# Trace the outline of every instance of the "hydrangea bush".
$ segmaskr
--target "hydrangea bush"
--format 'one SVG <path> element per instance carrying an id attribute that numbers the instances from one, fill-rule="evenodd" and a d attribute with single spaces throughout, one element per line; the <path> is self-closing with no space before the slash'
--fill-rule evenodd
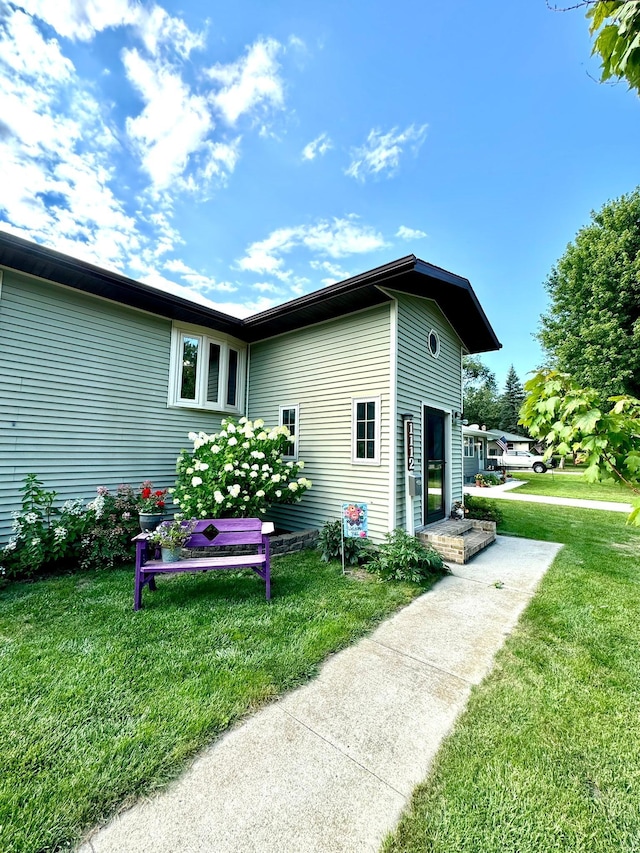
<path id="1" fill-rule="evenodd" d="M 300 500 L 305 491 L 311 487 L 311 482 L 300 473 L 304 467 L 303 461 L 284 460 L 283 456 L 290 442 L 290 432 L 286 426 L 267 428 L 261 419 L 252 421 L 242 417 L 239 422 L 223 419 L 221 432 L 209 435 L 204 432 L 190 433 L 188 437 L 193 443 L 193 451 L 183 450 L 178 458 L 176 487 L 170 491 L 181 516 L 188 518 L 231 517 L 251 517 L 262 516 L 272 504 L 292 504 Z"/>

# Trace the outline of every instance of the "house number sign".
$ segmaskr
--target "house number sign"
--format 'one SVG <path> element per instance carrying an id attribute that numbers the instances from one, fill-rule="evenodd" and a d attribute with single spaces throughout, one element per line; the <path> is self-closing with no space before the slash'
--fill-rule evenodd
<path id="1" fill-rule="evenodd" d="M 415 466 L 414 451 L 414 424 L 412 420 L 406 420 L 406 444 L 407 466 L 407 471 L 413 471 Z"/>

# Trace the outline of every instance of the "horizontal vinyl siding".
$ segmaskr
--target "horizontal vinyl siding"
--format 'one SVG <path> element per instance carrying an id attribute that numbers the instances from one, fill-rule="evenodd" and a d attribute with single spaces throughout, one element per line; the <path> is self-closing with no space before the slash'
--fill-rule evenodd
<path id="1" fill-rule="evenodd" d="M 397 393 L 399 413 L 410 412 L 414 415 L 415 465 L 416 474 L 422 474 L 422 403 L 450 411 L 461 411 L 462 387 L 461 368 L 462 350 L 460 341 L 439 308 L 433 301 L 394 292 L 398 302 L 398 358 Z M 451 422 L 451 453 L 447 461 L 451 471 L 452 493 L 446 497 L 447 508 L 462 496 L 462 440 L 461 425 Z M 404 441 L 401 418 L 397 418 L 398 444 L 397 519 L 399 525 L 406 525 L 404 471 Z M 437 359 L 432 356 L 427 347 L 427 336 L 432 328 L 439 334 L 441 349 Z M 414 525 L 422 525 L 422 498 L 415 498 L 414 502 Z"/>
<path id="2" fill-rule="evenodd" d="M 299 404 L 299 457 L 305 461 L 304 474 L 312 480 L 314 486 L 297 505 L 273 508 L 270 517 L 281 527 L 292 530 L 321 526 L 325 521 L 339 517 L 341 501 L 366 501 L 369 505 L 369 527 L 372 538 L 380 539 L 388 527 L 389 483 L 389 459 L 390 317 L 389 306 L 380 307 L 252 345 L 250 355 L 249 418 L 261 417 L 270 425 L 277 423 L 280 406 Z M 377 466 L 353 464 L 351 460 L 352 397 L 379 396 L 381 400 L 381 464 Z"/>
<path id="3" fill-rule="evenodd" d="M 0 539 L 7 537 L 11 511 L 19 508 L 19 489 L 26 473 L 37 473 L 47 488 L 57 490 L 61 500 L 73 497 L 93 497 L 98 484 L 113 488 L 124 481 L 135 486 L 148 477 L 161 487 L 173 484 L 176 457 L 181 448 L 190 444 L 186 434 L 192 430 L 218 430 L 221 416 L 205 412 L 167 408 L 171 328 L 170 321 L 91 296 L 5 271 L 0 299 Z"/>

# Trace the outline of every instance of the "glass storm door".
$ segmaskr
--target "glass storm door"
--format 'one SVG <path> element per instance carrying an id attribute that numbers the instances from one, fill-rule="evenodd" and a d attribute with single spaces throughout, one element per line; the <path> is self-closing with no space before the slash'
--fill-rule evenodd
<path id="1" fill-rule="evenodd" d="M 424 523 L 428 524 L 444 518 L 445 514 L 445 417 L 442 411 L 425 407 L 423 415 L 423 432 L 424 448 L 423 452 L 424 466 Z"/>

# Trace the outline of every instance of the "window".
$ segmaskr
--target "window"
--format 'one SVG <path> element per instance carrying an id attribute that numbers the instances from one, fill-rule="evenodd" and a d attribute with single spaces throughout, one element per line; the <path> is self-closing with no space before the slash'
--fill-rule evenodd
<path id="1" fill-rule="evenodd" d="M 501 453 L 497 448 L 489 448 L 488 453 L 489 457 L 490 456 L 496 457 L 502 454 Z"/>
<path id="2" fill-rule="evenodd" d="M 440 351 L 440 340 L 437 332 L 433 329 L 431 329 L 428 335 L 427 341 L 428 349 L 431 355 L 435 358 L 439 357 Z"/>
<path id="3" fill-rule="evenodd" d="M 299 404 L 287 407 L 280 407 L 279 421 L 280 425 L 287 426 L 291 435 L 292 439 L 289 443 L 283 457 L 287 459 L 297 460 L 298 456 L 299 424 Z"/>
<path id="4" fill-rule="evenodd" d="M 472 436 L 465 436 L 463 445 L 464 449 L 464 458 L 474 458 L 474 440 Z"/>
<path id="5" fill-rule="evenodd" d="M 352 462 L 362 464 L 380 464 L 380 397 L 372 398 L 354 398 L 352 402 Z"/>
<path id="6" fill-rule="evenodd" d="M 168 402 L 169 406 L 190 407 L 220 411 L 237 412 L 241 411 L 244 357 L 244 346 L 216 336 L 208 330 L 191 327 L 173 326 L 172 333 L 171 366 Z"/>

